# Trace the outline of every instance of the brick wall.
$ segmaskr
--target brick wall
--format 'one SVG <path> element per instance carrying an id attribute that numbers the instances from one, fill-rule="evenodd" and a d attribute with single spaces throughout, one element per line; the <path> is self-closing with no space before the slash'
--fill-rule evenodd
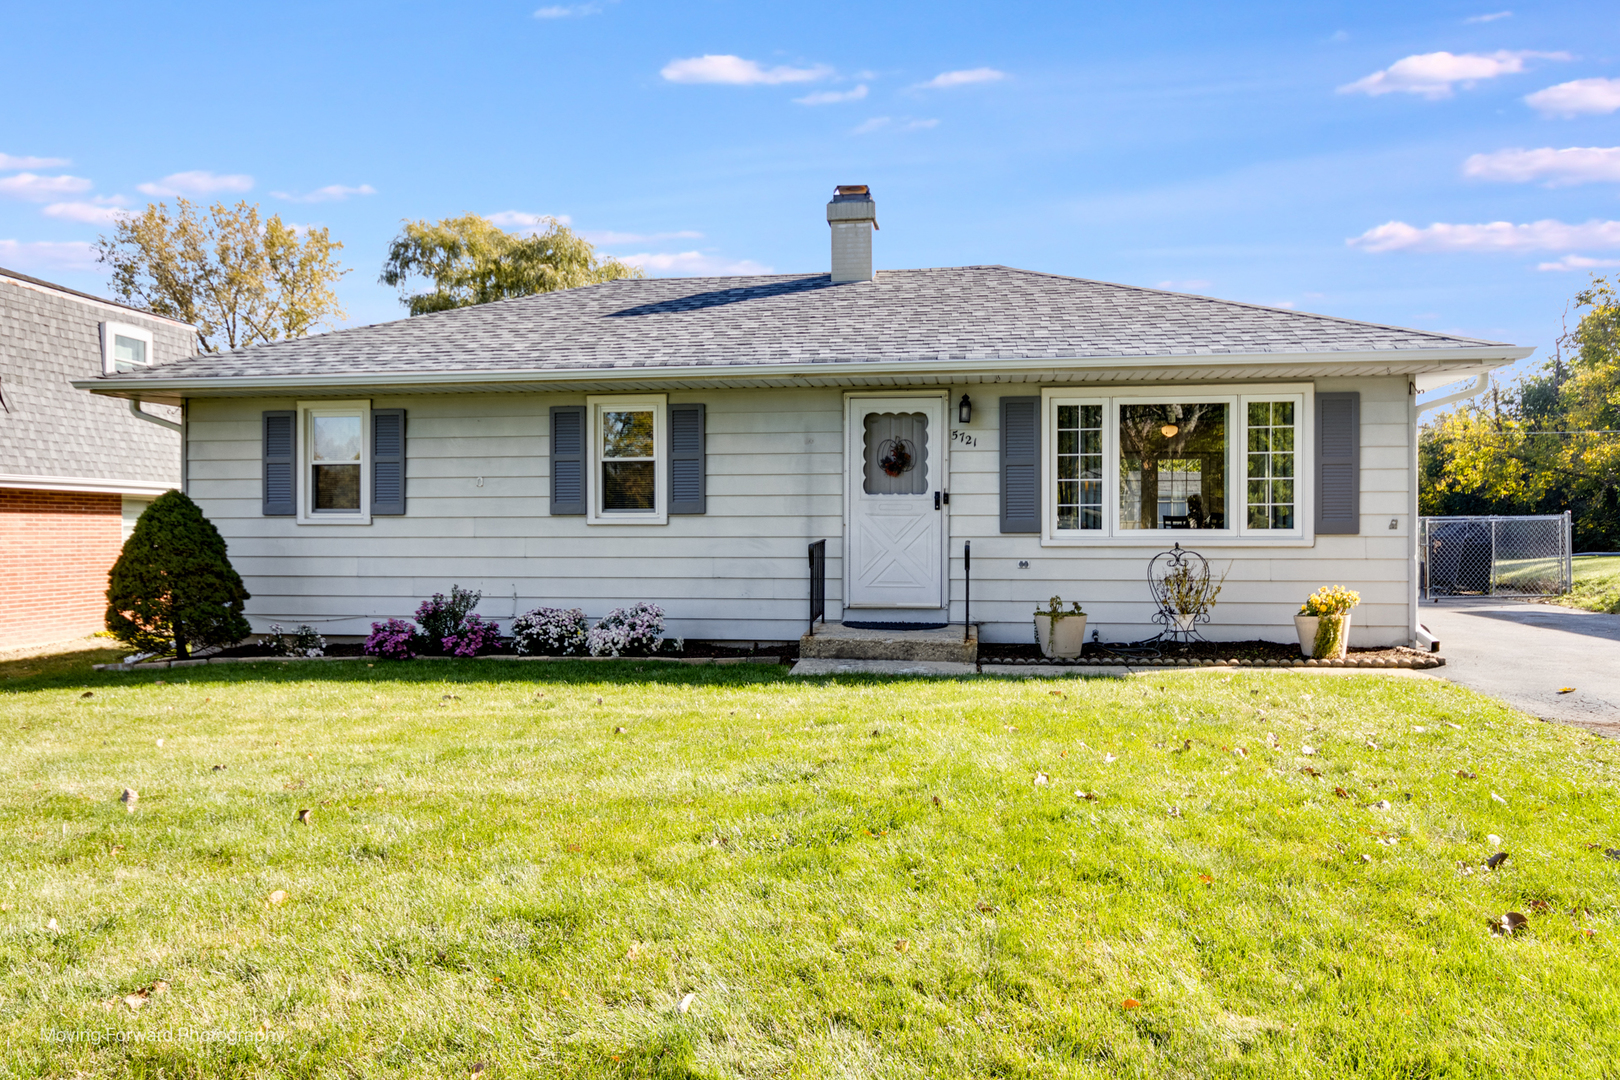
<path id="1" fill-rule="evenodd" d="M 84 636 L 104 627 L 107 576 L 122 547 L 122 500 L 118 494 L 77 493 L 0 488 L 0 649 L 55 642 Z"/>

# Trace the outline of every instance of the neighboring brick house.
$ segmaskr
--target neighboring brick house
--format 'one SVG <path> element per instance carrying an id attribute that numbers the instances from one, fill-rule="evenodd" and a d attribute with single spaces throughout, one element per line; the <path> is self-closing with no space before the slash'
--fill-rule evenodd
<path id="1" fill-rule="evenodd" d="M 132 415 L 131 403 L 93 397 L 73 388 L 71 381 L 194 356 L 196 337 L 191 326 L 0 268 L 0 650 L 65 640 L 91 633 L 103 627 L 108 573 L 139 513 L 159 493 L 182 485 L 178 408 L 145 406 L 142 417 Z"/>

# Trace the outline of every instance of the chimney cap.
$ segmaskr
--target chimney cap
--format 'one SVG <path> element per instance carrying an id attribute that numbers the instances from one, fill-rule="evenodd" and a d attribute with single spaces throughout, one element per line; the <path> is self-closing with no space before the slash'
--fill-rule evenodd
<path id="1" fill-rule="evenodd" d="M 835 190 L 834 201 L 871 201 L 869 186 L 863 184 L 859 185 L 836 185 Z"/>

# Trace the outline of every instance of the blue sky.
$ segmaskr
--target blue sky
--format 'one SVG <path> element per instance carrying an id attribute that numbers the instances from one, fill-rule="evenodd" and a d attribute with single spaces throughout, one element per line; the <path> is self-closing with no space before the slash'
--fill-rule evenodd
<path id="1" fill-rule="evenodd" d="M 114 212 L 174 193 L 257 202 L 291 222 L 328 225 L 352 271 L 340 288 L 352 324 L 399 318 L 404 310 L 376 276 L 400 220 L 482 212 L 515 227 L 552 214 L 656 274 L 824 271 L 829 257 L 823 206 L 836 183 L 870 183 L 879 206 L 879 268 L 999 263 L 1551 347 L 1566 300 L 1593 272 L 1620 274 L 1620 21 L 1610 3 L 1095 4 L 618 2 L 532 3 L 14 4 L 3 9 L 12 104 L 0 124 L 0 265 L 103 293 L 106 279 L 85 253 Z"/>

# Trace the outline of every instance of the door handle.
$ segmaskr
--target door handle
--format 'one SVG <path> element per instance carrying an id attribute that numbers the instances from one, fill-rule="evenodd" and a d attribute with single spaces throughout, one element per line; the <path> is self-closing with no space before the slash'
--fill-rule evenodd
<path id="1" fill-rule="evenodd" d="M 934 509 L 937 511 L 941 509 L 942 503 L 942 493 L 939 491 L 934 491 Z"/>

